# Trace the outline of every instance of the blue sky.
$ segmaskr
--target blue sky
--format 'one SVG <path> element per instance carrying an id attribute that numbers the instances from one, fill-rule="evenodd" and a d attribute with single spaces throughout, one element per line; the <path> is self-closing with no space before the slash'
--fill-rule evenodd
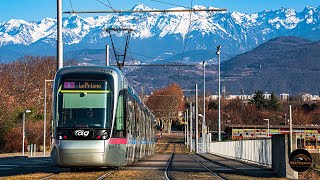
<path id="1" fill-rule="evenodd" d="M 202 5 L 211 6 L 219 8 L 225 8 L 229 11 L 236 11 L 248 13 L 258 12 L 266 9 L 273 10 L 283 7 L 292 8 L 299 12 L 306 6 L 318 7 L 320 4 L 320 0 L 193 0 L 193 5 Z M 47 17 L 56 18 L 56 0 L 1 0 L 0 9 L 0 23 L 12 19 L 23 19 L 29 21 L 33 20 L 36 21 Z M 141 3 L 153 8 L 160 9 L 165 9 L 175 7 L 172 5 L 165 4 L 159 2 L 165 2 L 189 7 L 191 3 L 191 0 L 109 0 L 109 1 L 114 9 L 120 9 L 124 10 L 131 9 L 136 3 Z M 63 11 L 71 11 L 73 8 L 75 11 L 82 10 L 109 10 L 111 9 L 101 3 L 108 4 L 108 0 L 62 0 L 63 4 Z"/>

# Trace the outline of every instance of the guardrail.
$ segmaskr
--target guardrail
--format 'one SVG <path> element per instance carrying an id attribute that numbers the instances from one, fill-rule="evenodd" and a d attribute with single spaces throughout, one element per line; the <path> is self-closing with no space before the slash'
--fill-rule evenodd
<path id="1" fill-rule="evenodd" d="M 210 142 L 210 148 L 209 152 L 215 154 L 231 158 L 257 163 L 261 165 L 271 166 L 272 164 L 272 143 L 270 138 L 266 138 L 262 139 L 242 140 L 235 141 Z"/>

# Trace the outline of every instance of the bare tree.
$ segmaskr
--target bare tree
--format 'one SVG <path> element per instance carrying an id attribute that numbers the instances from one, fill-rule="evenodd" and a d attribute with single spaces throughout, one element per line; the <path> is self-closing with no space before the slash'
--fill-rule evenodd
<path id="1" fill-rule="evenodd" d="M 179 119 L 179 111 L 182 111 L 184 106 L 184 102 L 183 93 L 181 89 L 176 83 L 172 84 L 167 87 L 154 91 L 147 101 L 146 104 L 149 108 L 155 115 L 157 117 L 162 121 L 164 125 L 166 130 L 170 133 L 171 132 L 171 128 L 173 121 L 175 121 Z"/>

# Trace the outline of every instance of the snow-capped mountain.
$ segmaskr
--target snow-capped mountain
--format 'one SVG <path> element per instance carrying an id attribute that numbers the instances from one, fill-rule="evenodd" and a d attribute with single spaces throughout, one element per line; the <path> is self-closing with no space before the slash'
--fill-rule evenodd
<path id="1" fill-rule="evenodd" d="M 83 18 L 77 15 L 73 15 L 63 18 L 63 38 L 65 51 L 71 51 L 85 49 L 103 49 L 106 44 L 110 44 L 109 34 L 104 30 L 107 28 L 131 28 L 135 31 L 131 33 L 130 51 L 140 55 L 135 56 L 135 59 L 160 60 L 173 57 L 187 51 L 204 50 L 211 50 L 215 51 L 217 45 L 222 45 L 222 59 L 226 59 L 240 53 L 247 51 L 272 38 L 280 36 L 295 36 L 315 41 L 320 39 L 320 6 L 318 7 L 306 7 L 302 12 L 297 12 L 292 9 L 284 8 L 273 11 L 267 10 L 251 14 L 236 12 L 222 12 L 216 13 L 208 12 L 182 13 L 133 13 L 111 14 L 103 16 L 87 17 Z M 54 55 L 57 34 L 56 29 L 57 23 L 56 19 L 47 18 L 40 21 L 34 22 L 30 22 L 12 19 L 7 22 L 0 23 L 0 48 L 2 53 L 5 50 L 15 51 L 21 54 L 40 55 Z M 115 44 L 119 45 L 123 44 L 125 32 L 116 32 L 111 34 L 114 38 Z M 142 10 L 153 9 L 142 4 L 138 4 L 131 10 Z M 194 9 L 210 9 L 213 7 L 198 6 L 194 6 Z M 0 55 L 1 58 L 10 58 L 10 55 Z M 180 7 L 174 9 L 184 9 Z M 180 59 L 181 55 L 176 58 Z"/>

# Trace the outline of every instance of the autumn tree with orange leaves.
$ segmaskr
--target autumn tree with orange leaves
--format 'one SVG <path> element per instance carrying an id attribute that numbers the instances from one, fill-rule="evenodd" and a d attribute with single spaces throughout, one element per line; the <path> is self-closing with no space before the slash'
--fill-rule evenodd
<path id="1" fill-rule="evenodd" d="M 184 106 L 184 102 L 183 93 L 179 85 L 175 83 L 172 84 L 164 88 L 157 90 L 154 91 L 147 101 L 146 104 L 156 117 L 161 121 L 163 125 L 165 130 L 167 130 L 170 134 L 171 130 L 172 122 L 175 121 L 179 120 L 179 112 L 183 111 Z"/>
<path id="2" fill-rule="evenodd" d="M 27 108 L 33 112 L 26 114 L 26 147 L 28 142 L 40 145 L 43 143 L 43 122 L 44 92 L 44 85 L 45 79 L 53 79 L 56 69 L 55 65 L 56 63 L 55 57 L 35 57 L 27 56 L 13 62 L 4 64 L 0 64 L 0 84 L 1 82 L 0 91 L 1 91 L 0 98 L 0 151 L 7 152 L 12 152 L 21 151 L 21 139 L 16 137 L 21 137 L 22 131 L 22 114 Z M 48 97 L 47 102 L 51 99 L 50 83 L 47 86 L 48 89 L 47 94 Z M 49 120 L 50 114 L 50 104 L 48 103 L 47 110 Z M 47 121 L 47 132 L 50 132 L 50 121 Z M 46 140 L 49 141 L 49 135 Z"/>
<path id="3" fill-rule="evenodd" d="M 46 79 L 51 80 L 53 79 L 56 71 L 56 61 L 55 57 L 37 57 L 27 56 L 13 62 L 0 64 L 0 112 L 0 152 L 14 152 L 21 151 L 21 139 L 16 137 L 22 137 L 22 115 L 25 110 L 30 109 L 31 113 L 26 114 L 26 142 L 25 147 L 28 143 L 37 144 L 39 148 L 43 142 L 43 131 L 44 93 L 44 84 Z M 50 125 L 51 107 L 52 83 L 47 83 L 47 133 L 48 131 L 46 138 L 48 143 L 50 138 Z M 65 63 L 69 64 L 75 64 L 73 60 Z"/>

